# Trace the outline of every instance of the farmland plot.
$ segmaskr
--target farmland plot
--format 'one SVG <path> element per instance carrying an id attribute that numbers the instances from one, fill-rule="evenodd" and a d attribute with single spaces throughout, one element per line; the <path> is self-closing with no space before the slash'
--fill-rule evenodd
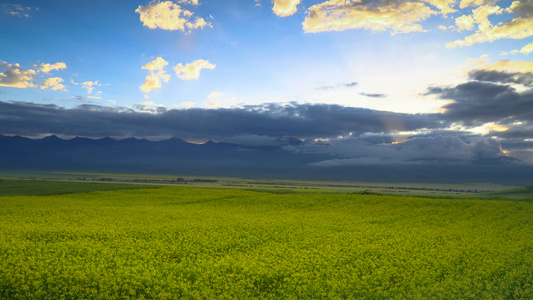
<path id="1" fill-rule="evenodd" d="M 236 299 L 260 298 L 299 299 L 428 299 L 533 299 L 533 201 L 513 201 L 433 199 L 387 196 L 338 194 L 282 194 L 237 190 L 215 190 L 169 187 L 157 189 L 122 190 L 47 196 L 20 196 L 0 197 L 0 299 Z"/>

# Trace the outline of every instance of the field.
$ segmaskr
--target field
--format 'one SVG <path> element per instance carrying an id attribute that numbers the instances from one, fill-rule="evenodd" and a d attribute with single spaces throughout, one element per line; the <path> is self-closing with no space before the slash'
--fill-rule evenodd
<path id="1" fill-rule="evenodd" d="M 95 191 L 109 183 L 70 183 L 79 186 L 93 184 L 75 193 L 75 189 L 66 187 L 67 192 L 60 195 L 21 195 L 25 181 L 17 189 L 18 195 L 4 193 L 0 198 L 0 299 L 306 299 L 533 299 L 533 201 L 454 199 L 435 199 L 403 196 L 330 193 L 286 193 L 229 189 L 204 189 L 160 185 L 156 188 L 145 189 L 135 184 L 115 184 L 115 190 Z"/>

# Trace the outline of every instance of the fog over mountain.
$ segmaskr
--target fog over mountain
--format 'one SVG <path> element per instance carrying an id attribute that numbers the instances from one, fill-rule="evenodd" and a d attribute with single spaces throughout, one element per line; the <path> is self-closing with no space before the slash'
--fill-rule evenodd
<path id="1" fill-rule="evenodd" d="M 425 138 L 416 138 L 402 143 L 379 145 L 355 141 L 344 144 L 310 143 L 286 136 L 264 142 L 242 144 L 210 141 L 200 144 L 190 143 L 178 138 L 156 141 L 132 138 L 117 140 L 108 137 L 100 139 L 76 138 L 65 140 L 52 135 L 41 139 L 30 139 L 18 136 L 0 136 L 0 170 L 36 170 L 147 173 L 183 175 L 221 176 L 321 180 L 348 180 L 394 182 L 489 182 L 516 185 L 527 185 L 533 176 L 533 168 L 519 160 L 502 155 L 501 146 L 494 140 L 478 140 L 468 144 L 458 138 L 441 136 Z"/>

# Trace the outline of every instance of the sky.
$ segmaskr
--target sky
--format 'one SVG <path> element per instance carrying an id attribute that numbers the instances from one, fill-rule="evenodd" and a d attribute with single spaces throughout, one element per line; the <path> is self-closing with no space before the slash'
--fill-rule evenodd
<path id="1" fill-rule="evenodd" d="M 533 1 L 461 0 L 352 1 L 346 0 L 278 0 L 70 1 L 59 0 L 27 1 L 0 1 L 0 134 L 39 137 L 53 134 L 67 138 L 78 136 L 97 138 L 108 136 L 119 138 L 135 137 L 156 140 L 178 137 L 191 141 L 213 140 L 253 144 L 274 143 L 284 136 L 295 137 L 307 142 L 300 151 L 315 151 L 319 145 L 334 145 L 329 149 L 342 157 L 322 164 L 353 164 L 390 161 L 403 162 L 448 158 L 466 161 L 481 157 L 510 157 L 533 165 Z"/>

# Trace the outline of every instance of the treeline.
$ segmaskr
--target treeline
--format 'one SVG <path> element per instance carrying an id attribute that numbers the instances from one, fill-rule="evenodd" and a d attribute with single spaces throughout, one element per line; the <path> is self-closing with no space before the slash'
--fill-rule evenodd
<path id="1" fill-rule="evenodd" d="M 180 184 L 184 184 L 192 182 L 213 183 L 219 182 L 218 180 L 212 179 L 201 179 L 197 178 L 191 179 L 180 178 L 172 179 L 120 179 L 103 177 L 101 178 L 93 178 L 90 180 L 95 181 L 118 182 L 124 182 L 147 183 L 161 183 Z M 77 178 L 77 180 L 86 180 L 86 178 Z"/>

